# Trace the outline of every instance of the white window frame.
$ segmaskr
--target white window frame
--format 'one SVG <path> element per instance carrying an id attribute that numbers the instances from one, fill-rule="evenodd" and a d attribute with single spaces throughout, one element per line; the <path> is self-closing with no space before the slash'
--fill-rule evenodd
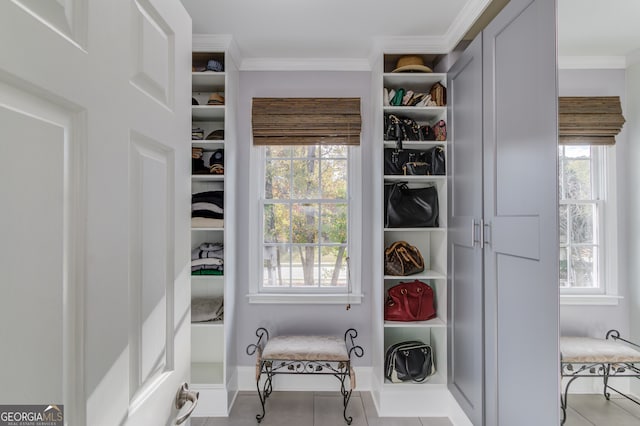
<path id="1" fill-rule="evenodd" d="M 616 157 L 615 146 L 602 146 L 599 157 L 596 161 L 592 161 L 592 181 L 599 185 L 598 192 L 599 198 L 597 202 L 599 211 L 598 234 L 599 241 L 598 288 L 560 288 L 560 299 L 562 305 L 617 305 L 619 301 L 617 280 L 618 282 L 618 252 L 617 243 L 618 239 L 617 212 L 616 170 Z"/>
<path id="2" fill-rule="evenodd" d="M 349 207 L 347 252 L 349 256 L 349 271 L 350 285 L 342 291 L 331 289 L 285 288 L 263 289 L 261 283 L 263 266 L 263 232 L 262 199 L 263 195 L 266 158 L 266 147 L 252 145 L 250 149 L 250 176 L 249 243 L 250 251 L 248 260 L 249 274 L 249 292 L 247 296 L 250 303 L 305 304 L 360 304 L 362 300 L 361 283 L 362 199 L 361 146 L 348 146 L 349 153 L 348 160 L 348 187 L 347 196 Z"/>

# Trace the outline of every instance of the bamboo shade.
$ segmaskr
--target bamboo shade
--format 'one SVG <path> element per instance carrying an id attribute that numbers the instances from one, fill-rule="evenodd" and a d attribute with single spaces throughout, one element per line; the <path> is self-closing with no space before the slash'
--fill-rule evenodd
<path id="1" fill-rule="evenodd" d="M 361 127 L 360 98 L 253 98 L 252 116 L 253 138 L 253 145 L 359 145 Z"/>
<path id="2" fill-rule="evenodd" d="M 625 121 L 623 116 L 619 96 L 611 97 L 559 97 L 559 143 L 569 145 L 615 145 L 615 137 L 620 131 Z"/>

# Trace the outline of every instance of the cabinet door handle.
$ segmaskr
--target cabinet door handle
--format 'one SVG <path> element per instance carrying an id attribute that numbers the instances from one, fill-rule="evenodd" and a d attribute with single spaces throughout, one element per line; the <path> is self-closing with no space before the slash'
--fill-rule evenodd
<path id="1" fill-rule="evenodd" d="M 471 247 L 474 248 L 478 242 L 479 243 L 481 244 L 481 240 L 477 239 L 477 230 L 480 226 L 480 224 L 476 222 L 475 218 L 472 218 L 471 235 Z"/>
<path id="2" fill-rule="evenodd" d="M 491 227 L 490 223 L 485 223 L 483 219 L 482 221 L 481 232 L 481 248 L 484 248 L 484 246 L 489 246 L 491 245 L 490 241 Z"/>

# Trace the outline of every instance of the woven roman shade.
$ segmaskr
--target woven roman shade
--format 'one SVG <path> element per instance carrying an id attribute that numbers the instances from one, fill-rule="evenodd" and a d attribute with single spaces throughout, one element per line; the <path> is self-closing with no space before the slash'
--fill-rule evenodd
<path id="1" fill-rule="evenodd" d="M 361 127 L 360 98 L 253 98 L 252 115 L 253 145 L 359 145 Z"/>
<path id="2" fill-rule="evenodd" d="M 615 137 L 620 131 L 625 121 L 623 116 L 619 96 L 611 97 L 559 97 L 559 144 L 572 145 L 615 145 Z"/>

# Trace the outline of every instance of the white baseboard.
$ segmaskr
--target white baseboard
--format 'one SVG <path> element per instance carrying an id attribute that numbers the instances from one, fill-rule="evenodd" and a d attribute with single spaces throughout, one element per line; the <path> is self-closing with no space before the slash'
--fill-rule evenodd
<path id="1" fill-rule="evenodd" d="M 558 56 L 558 69 L 625 69 L 627 65 L 626 57 L 622 56 Z"/>
<path id="2" fill-rule="evenodd" d="M 603 394 L 603 378 L 593 377 L 582 377 L 572 382 L 569 389 L 569 394 Z M 631 393 L 631 378 L 619 377 L 611 377 L 609 380 L 609 384 L 620 391 L 627 394 Z M 564 377 L 562 380 L 562 392 L 564 393 L 566 385 L 569 379 Z"/>
<path id="3" fill-rule="evenodd" d="M 385 386 L 382 392 L 372 392 L 375 407 L 380 417 L 448 417 L 455 426 L 472 426 L 472 424 L 455 400 L 445 385 L 420 385 L 416 386 L 400 386 L 396 388 Z M 273 385 L 275 391 L 330 391 L 335 392 L 339 390 L 339 383 L 334 377 L 329 376 L 284 374 L 274 378 Z M 238 391 L 256 391 L 256 367 L 237 367 Z M 373 380 L 373 367 L 354 367 L 356 374 L 356 391 L 371 392 Z"/>
<path id="4" fill-rule="evenodd" d="M 207 386 L 192 385 L 190 388 L 199 392 L 199 398 L 198 403 L 192 414 L 193 417 L 227 417 L 230 410 L 227 390 L 223 387 L 216 388 Z"/>
<path id="5" fill-rule="evenodd" d="M 273 387 L 274 391 L 339 391 L 340 387 L 339 383 L 334 376 L 283 374 L 274 378 L 273 383 Z M 256 368 L 241 366 L 237 368 L 237 382 L 238 390 L 243 391 L 256 391 Z M 369 391 L 371 388 L 371 381 L 372 367 L 354 367 L 356 375 L 356 391 Z"/>
<path id="6" fill-rule="evenodd" d="M 379 417 L 448 417 L 455 426 L 473 426 L 471 422 L 445 385 L 413 385 L 409 387 L 403 387 L 396 390 L 394 386 L 385 386 L 381 392 L 372 393 L 374 403 Z"/>

